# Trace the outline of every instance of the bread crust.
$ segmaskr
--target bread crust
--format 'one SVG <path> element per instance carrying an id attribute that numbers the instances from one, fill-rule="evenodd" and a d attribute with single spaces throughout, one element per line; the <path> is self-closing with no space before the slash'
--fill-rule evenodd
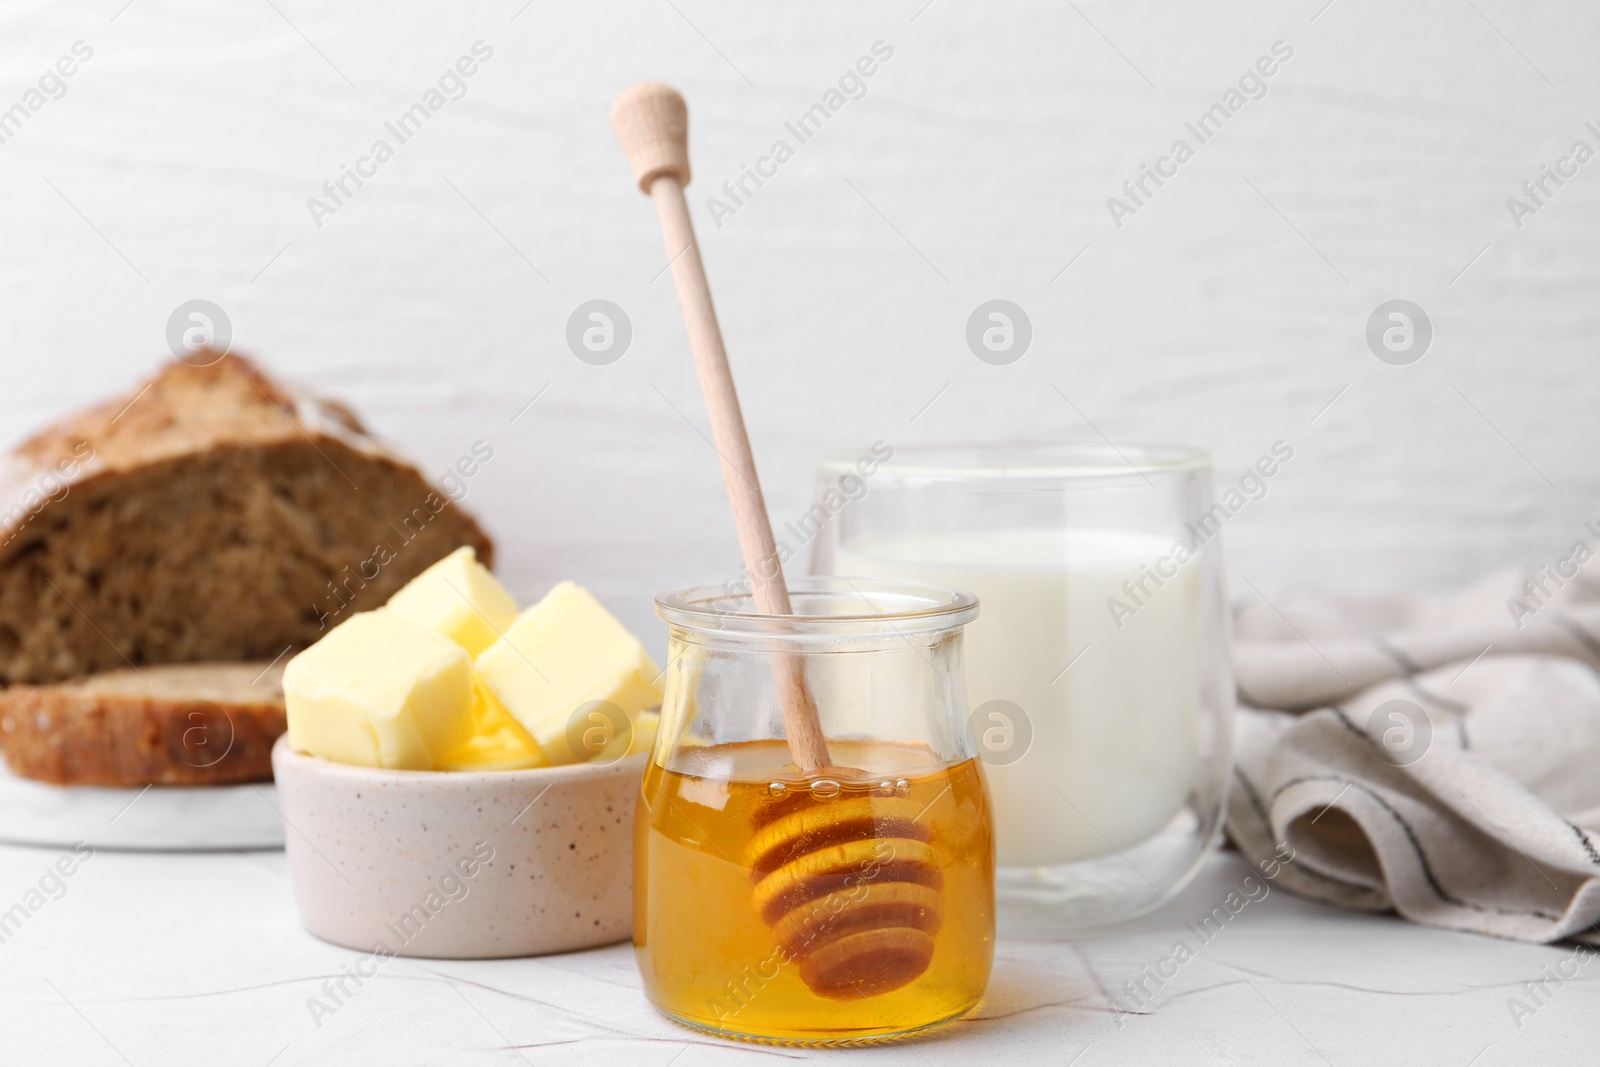
<path id="1" fill-rule="evenodd" d="M 208 785 L 272 780 L 270 752 L 274 741 L 287 729 L 281 689 L 281 665 L 229 664 L 219 669 L 246 677 L 256 671 L 257 683 L 213 689 L 197 684 L 188 698 L 175 695 L 184 685 L 166 678 L 141 687 L 137 671 L 116 671 L 61 685 L 11 687 L 0 692 L 0 733 L 7 763 L 16 774 L 53 784 L 116 787 L 155 785 Z"/>

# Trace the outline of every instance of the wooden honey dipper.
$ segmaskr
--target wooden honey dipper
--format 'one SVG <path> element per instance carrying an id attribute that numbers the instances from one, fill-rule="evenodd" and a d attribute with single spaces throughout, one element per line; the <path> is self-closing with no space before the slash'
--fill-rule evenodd
<path id="1" fill-rule="evenodd" d="M 754 905 L 809 987 L 819 995 L 841 999 L 871 996 L 904 986 L 928 969 L 942 917 L 942 875 L 916 805 L 907 797 L 856 795 L 818 804 L 817 783 L 831 780 L 836 795 L 844 782 L 866 778 L 862 771 L 833 766 L 799 655 L 778 654 L 773 666 L 790 758 L 814 788 L 795 791 L 760 808 L 743 858 L 754 886 Z M 612 126 L 639 186 L 655 203 L 757 611 L 765 615 L 788 616 L 794 614 L 683 190 L 690 180 L 686 103 L 677 91 L 660 83 L 639 83 L 621 93 L 611 109 Z"/>

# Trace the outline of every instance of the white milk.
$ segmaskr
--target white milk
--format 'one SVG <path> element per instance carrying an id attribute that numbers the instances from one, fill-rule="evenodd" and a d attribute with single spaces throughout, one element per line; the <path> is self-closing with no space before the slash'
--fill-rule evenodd
<path id="1" fill-rule="evenodd" d="M 863 539 L 837 549 L 835 574 L 919 580 L 967 589 L 980 597 L 980 617 L 966 629 L 965 660 L 971 709 L 1000 698 L 1021 707 L 1032 727 L 1031 748 L 1007 764 L 1005 722 L 975 720 L 974 734 L 989 733 L 991 758 L 985 768 L 994 801 L 1000 865 L 1051 866 L 1104 856 L 1142 842 L 1163 828 L 1183 806 L 1196 774 L 1198 751 L 1201 565 L 1191 560 L 1158 588 L 1150 577 L 1135 595 L 1143 604 L 1116 624 L 1106 604 L 1111 597 L 1135 605 L 1123 585 L 1172 551 L 1172 541 L 1141 534 L 1019 529 Z M 1011 739 L 1020 744 L 1027 728 L 1017 725 Z"/>

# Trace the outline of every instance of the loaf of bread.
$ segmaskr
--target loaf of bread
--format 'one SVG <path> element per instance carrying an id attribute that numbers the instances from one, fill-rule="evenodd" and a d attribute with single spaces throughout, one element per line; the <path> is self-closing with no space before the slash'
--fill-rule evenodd
<path id="1" fill-rule="evenodd" d="M 356 612 L 375 608 L 436 560 L 466 544 L 487 564 L 492 546 L 478 525 L 418 471 L 376 442 L 346 408 L 287 390 L 238 356 L 200 353 L 168 366 L 144 386 L 50 427 L 17 447 L 0 475 L 0 686 L 0 744 L 13 771 L 57 784 L 124 786 L 216 783 L 271 779 L 270 748 L 287 725 L 279 679 L 288 655 Z"/>
<path id="2" fill-rule="evenodd" d="M 277 663 L 240 663 L 152 666 L 114 670 L 55 685 L 10 687 L 0 692 L 0 735 L 8 764 L 17 774 L 56 784 L 117 786 L 217 784 L 271 779 L 271 745 L 286 729 L 281 660 Z"/>
<path id="3" fill-rule="evenodd" d="M 0 484 L 0 684 L 41 684 L 112 669 L 187 662 L 273 660 L 287 649 L 303 647 L 354 612 L 374 608 L 430 564 L 459 546 L 470 545 L 487 564 L 492 547 L 480 527 L 417 470 L 374 441 L 346 408 L 297 395 L 273 382 L 243 357 L 230 355 L 171 363 L 143 387 L 63 421 L 20 445 Z"/>

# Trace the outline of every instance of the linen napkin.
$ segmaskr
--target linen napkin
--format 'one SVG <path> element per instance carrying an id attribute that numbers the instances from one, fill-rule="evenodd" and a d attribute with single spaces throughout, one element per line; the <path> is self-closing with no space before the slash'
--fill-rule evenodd
<path id="1" fill-rule="evenodd" d="M 1234 656 L 1240 705 L 1236 762 L 1226 820 L 1228 836 L 1252 863 L 1267 864 L 1294 850 L 1277 883 L 1305 896 L 1352 908 L 1394 911 L 1418 923 L 1533 942 L 1567 939 L 1600 942 L 1600 573 L 1584 550 L 1547 567 L 1497 575 L 1449 599 L 1255 599 L 1236 610 Z"/>

